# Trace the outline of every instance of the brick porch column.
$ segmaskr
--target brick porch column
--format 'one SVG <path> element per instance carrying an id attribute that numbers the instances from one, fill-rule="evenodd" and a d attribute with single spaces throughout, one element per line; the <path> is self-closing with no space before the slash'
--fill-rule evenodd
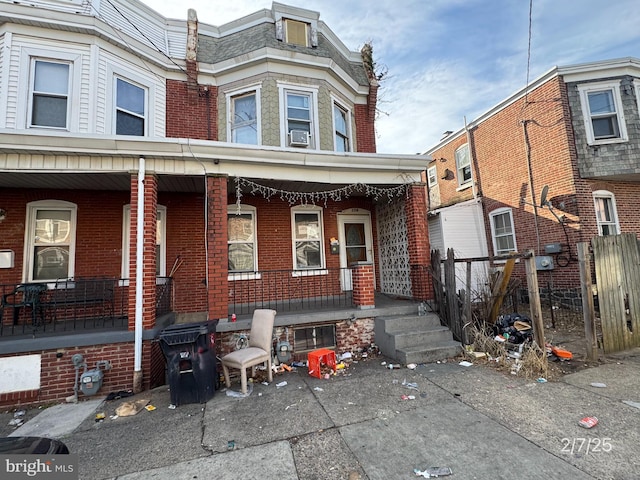
<path id="1" fill-rule="evenodd" d="M 370 262 L 358 262 L 351 265 L 350 266 L 352 270 L 352 289 L 353 303 L 359 309 L 370 309 L 375 308 L 374 289 L 374 277 L 373 264 Z"/>
<path id="2" fill-rule="evenodd" d="M 407 226 L 407 236 L 413 298 L 417 300 L 432 300 L 434 296 L 431 277 L 427 274 L 427 270 L 430 266 L 430 247 L 428 234 L 426 189 L 424 184 L 417 184 L 409 187 L 408 193 L 405 204 L 405 211 Z"/>
<path id="3" fill-rule="evenodd" d="M 227 176 L 208 176 L 207 181 L 207 197 L 208 201 L 207 210 L 208 215 L 206 237 L 208 253 L 208 268 L 207 275 L 208 297 L 208 319 L 212 320 L 216 319 L 227 318 L 228 314 L 228 298 L 229 294 L 228 283 L 227 220 Z"/>
<path id="4" fill-rule="evenodd" d="M 145 175 L 144 184 L 144 207 L 145 217 L 144 221 L 143 260 L 143 329 L 150 329 L 155 326 L 156 310 L 156 232 L 157 210 L 157 179 L 154 174 Z M 138 197 L 137 174 L 131 176 L 130 233 L 128 307 L 128 330 L 135 330 L 136 286 L 137 236 L 137 207 Z"/>

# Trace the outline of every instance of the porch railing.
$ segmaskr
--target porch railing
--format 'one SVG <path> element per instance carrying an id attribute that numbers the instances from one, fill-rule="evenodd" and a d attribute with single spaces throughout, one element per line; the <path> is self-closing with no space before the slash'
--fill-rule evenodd
<path id="1" fill-rule="evenodd" d="M 326 268 L 328 269 L 296 270 L 265 270 L 254 272 L 233 273 L 229 275 L 229 315 L 251 314 L 255 308 L 270 308 L 282 312 L 304 311 L 352 307 L 353 303 L 350 289 L 351 277 L 351 270 L 347 268 Z"/>

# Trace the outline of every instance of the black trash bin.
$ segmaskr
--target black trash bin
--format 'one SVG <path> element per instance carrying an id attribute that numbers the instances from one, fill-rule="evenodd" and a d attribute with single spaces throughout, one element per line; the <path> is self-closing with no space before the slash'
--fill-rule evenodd
<path id="1" fill-rule="evenodd" d="M 172 325 L 162 330 L 159 335 L 161 346 L 167 362 L 167 373 L 170 390 L 171 403 L 175 406 L 192 403 L 204 403 L 212 398 L 218 385 L 218 379 L 215 342 L 215 332 L 217 321 L 209 321 L 207 322 L 180 324 Z"/>

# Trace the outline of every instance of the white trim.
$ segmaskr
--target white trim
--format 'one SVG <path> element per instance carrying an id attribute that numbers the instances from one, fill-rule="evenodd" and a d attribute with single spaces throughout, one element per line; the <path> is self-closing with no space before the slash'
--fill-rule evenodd
<path id="1" fill-rule="evenodd" d="M 605 190 L 597 190 L 592 192 L 592 195 L 594 203 L 594 210 L 599 236 L 603 236 L 602 227 L 606 225 L 614 226 L 616 230 L 614 234 L 619 234 L 621 233 L 618 216 L 615 196 L 612 192 Z M 611 222 L 601 222 L 598 216 L 598 207 L 597 202 L 599 199 L 606 200 L 610 200 L 611 214 L 613 218 Z"/>
<path id="2" fill-rule="evenodd" d="M 241 204 L 239 208 L 237 204 L 231 204 L 227 206 L 227 223 L 229 216 L 238 214 L 243 215 L 251 215 L 252 225 L 252 233 L 253 237 L 251 242 L 232 242 L 235 243 L 252 243 L 253 249 L 253 268 L 249 271 L 229 271 L 228 275 L 228 279 L 239 280 L 249 279 L 249 275 L 253 274 L 256 278 L 260 278 L 260 276 L 255 276 L 258 269 L 258 253 L 257 230 L 257 208 L 251 205 Z M 227 238 L 227 254 L 228 252 L 228 247 L 230 243 L 229 238 Z M 241 277 L 239 278 L 230 278 L 232 277 Z"/>
<path id="3" fill-rule="evenodd" d="M 131 205 L 127 204 L 123 206 L 122 248 L 121 263 L 121 283 L 124 287 L 129 284 L 130 274 L 129 268 L 130 254 L 130 225 Z M 161 227 L 160 262 L 160 273 L 157 277 L 164 277 L 167 275 L 166 266 L 166 230 L 167 206 L 157 205 L 156 225 L 161 216 L 163 221 Z M 160 279 L 158 278 L 156 283 L 161 283 Z"/>
<path id="4" fill-rule="evenodd" d="M 18 96 L 16 118 L 16 127 L 33 130 L 67 132 L 77 132 L 79 128 L 79 114 L 80 104 L 73 100 L 80 92 L 81 78 L 81 66 L 79 65 L 82 55 L 78 53 L 69 51 L 51 50 L 44 48 L 38 48 L 22 47 L 20 54 L 20 68 L 18 86 Z M 69 65 L 69 80 L 67 96 L 67 122 L 65 128 L 51 127 L 31 125 L 32 99 L 35 73 L 34 66 L 36 60 L 54 63 L 64 63 Z"/>
<path id="5" fill-rule="evenodd" d="M 318 94 L 319 88 L 307 85 L 302 85 L 282 82 L 278 82 L 279 96 L 280 129 L 281 135 L 280 141 L 282 147 L 289 147 L 288 122 L 286 97 L 287 93 L 306 95 L 310 96 L 310 130 L 311 136 L 309 149 L 315 150 L 319 149 L 319 130 L 318 107 Z"/>
<path id="6" fill-rule="evenodd" d="M 318 272 L 326 268 L 324 241 L 323 210 L 322 207 L 305 205 L 291 207 L 291 234 L 292 252 L 293 270 L 295 270 L 294 275 L 295 277 L 296 272 L 307 272 L 311 275 L 318 274 L 312 272 Z M 318 218 L 319 238 L 316 240 L 298 240 L 296 233 L 295 215 L 298 213 L 316 213 Z M 320 265 L 307 268 L 301 268 L 297 266 L 296 243 L 299 241 L 307 241 L 318 242 L 319 244 Z"/>
<path id="7" fill-rule="evenodd" d="M 465 143 L 457 148 L 454 153 L 455 160 L 456 166 L 456 177 L 458 184 L 458 189 L 465 189 L 471 186 L 473 179 L 473 174 L 471 166 L 470 148 L 468 143 Z M 463 165 L 461 169 L 459 164 L 458 153 L 464 151 L 462 150 L 466 150 L 466 159 L 468 163 Z M 462 178 L 461 172 L 468 164 L 470 177 L 467 181 Z"/>
<path id="8" fill-rule="evenodd" d="M 508 253 L 513 252 L 517 252 L 517 243 L 515 231 L 515 225 L 513 217 L 513 213 L 512 208 L 507 207 L 503 207 L 494 210 L 489 213 L 489 221 L 491 229 L 491 233 L 493 248 L 493 252 L 495 256 L 499 256 Z M 496 216 L 500 216 L 508 213 L 511 225 L 511 230 L 510 234 L 513 239 L 513 249 L 509 252 L 500 252 L 499 253 L 496 238 L 495 224 L 494 220 Z"/>
<path id="9" fill-rule="evenodd" d="M 67 278 L 73 278 L 75 273 L 76 236 L 77 226 L 77 205 L 73 203 L 59 200 L 44 200 L 40 201 L 29 202 L 26 207 L 25 235 L 23 248 L 24 256 L 22 277 L 24 282 L 57 280 L 54 278 L 49 278 L 38 280 L 33 280 L 33 270 L 35 257 L 34 253 L 36 238 L 35 231 L 36 225 L 37 211 L 42 210 L 62 210 L 70 212 L 70 218 L 69 241 L 63 245 L 68 245 L 69 251 Z"/>
<path id="10" fill-rule="evenodd" d="M 109 64 L 107 68 L 107 74 L 106 83 L 107 87 L 106 96 L 105 128 L 109 129 L 107 134 L 116 135 L 116 102 L 117 98 L 115 85 L 116 85 L 117 78 L 143 89 L 145 94 L 145 113 L 144 117 L 145 123 L 144 137 L 152 136 L 155 131 L 155 100 L 156 94 L 155 87 L 155 83 L 152 79 L 144 77 L 122 66 L 115 64 Z M 119 138 L 124 135 L 118 135 Z"/>
<path id="11" fill-rule="evenodd" d="M 436 165 L 427 168 L 427 179 L 428 185 L 429 187 L 433 187 L 438 185 L 437 169 Z M 433 176 L 434 180 L 432 183 L 431 178 L 431 173 L 429 172 L 433 172 Z"/>
<path id="12" fill-rule="evenodd" d="M 351 109 L 347 107 L 344 103 L 337 99 L 334 95 L 330 95 L 332 103 L 332 108 L 331 112 L 332 116 L 332 124 L 334 151 L 338 151 L 336 138 L 337 136 L 336 122 L 335 109 L 336 107 L 344 113 L 345 117 L 345 122 L 347 146 L 346 152 L 350 152 L 354 150 L 353 143 L 352 128 L 351 124 L 352 114 Z"/>
<path id="13" fill-rule="evenodd" d="M 253 92 L 255 93 L 256 109 L 256 127 L 257 131 L 256 138 L 256 145 L 262 145 L 261 126 L 261 84 L 257 84 L 255 85 L 247 86 L 237 90 L 230 91 L 226 93 L 226 138 L 228 143 L 237 143 L 232 141 L 232 127 L 233 123 L 232 118 L 232 105 L 233 99 Z"/>
<path id="14" fill-rule="evenodd" d="M 579 93 L 588 145 L 596 145 L 625 142 L 628 140 L 622 100 L 620 94 L 620 81 L 601 82 L 582 84 L 577 87 Z M 592 115 L 590 111 L 588 93 L 605 92 L 611 90 L 616 111 L 615 114 L 619 130 L 617 137 L 599 139 L 595 139 L 595 134 L 593 130 Z"/>

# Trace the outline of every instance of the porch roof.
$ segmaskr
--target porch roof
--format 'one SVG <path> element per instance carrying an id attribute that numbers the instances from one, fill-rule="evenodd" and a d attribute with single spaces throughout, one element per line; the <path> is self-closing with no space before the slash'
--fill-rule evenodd
<path id="1" fill-rule="evenodd" d="M 173 191 L 202 191 L 202 177 L 208 175 L 268 179 L 274 182 L 306 182 L 312 178 L 315 184 L 343 185 L 354 183 L 365 183 L 377 185 L 396 185 L 421 181 L 420 175 L 431 159 L 427 156 L 323 151 L 317 150 L 244 145 L 213 141 L 172 138 L 161 138 L 83 135 L 54 132 L 0 131 L 0 188 L 81 188 L 119 190 L 129 190 L 131 173 L 137 171 L 139 158 L 144 156 L 147 171 L 159 175 L 160 190 Z"/>

